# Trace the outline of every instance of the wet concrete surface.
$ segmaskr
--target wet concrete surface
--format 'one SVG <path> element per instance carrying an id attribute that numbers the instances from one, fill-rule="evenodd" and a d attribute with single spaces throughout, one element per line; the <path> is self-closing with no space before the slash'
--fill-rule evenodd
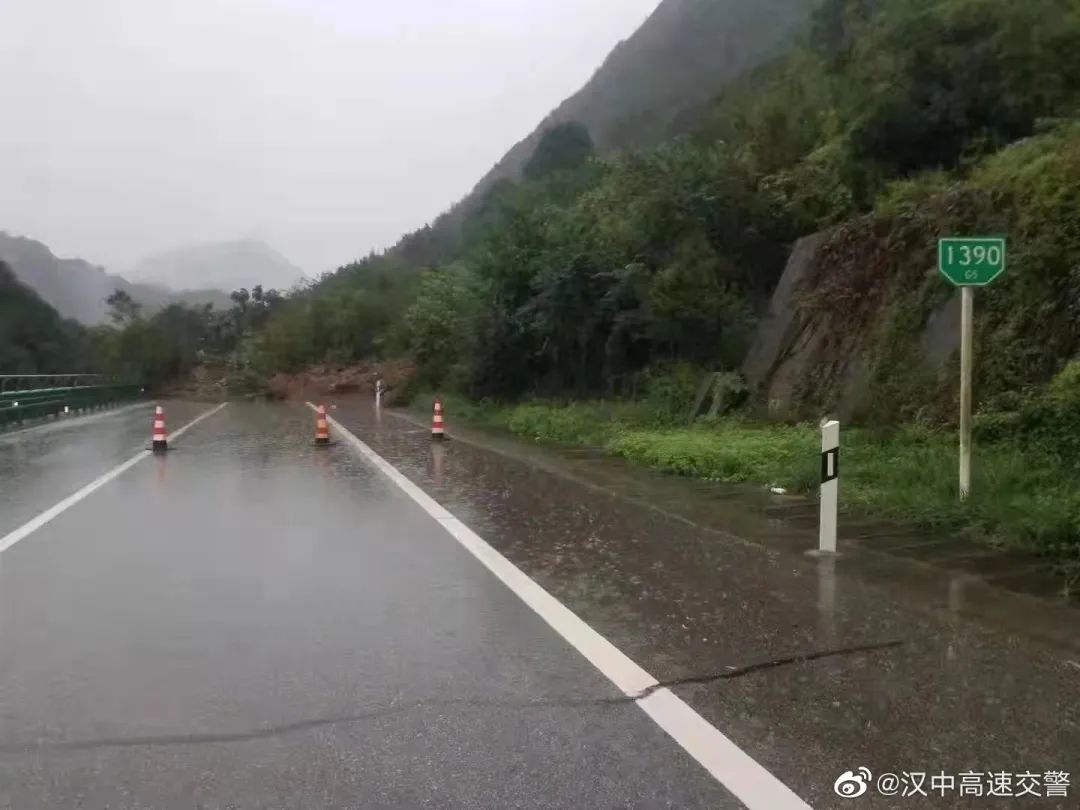
<path id="1" fill-rule="evenodd" d="M 54 421 L 10 433 L 0 433 L 0 537 L 16 528 L 149 445 L 152 427 L 153 403 L 141 403 L 109 411 L 99 411 L 87 416 Z M 204 403 L 165 401 L 167 425 L 170 430 L 178 428 L 209 407 Z"/>
<path id="2" fill-rule="evenodd" d="M 733 807 L 741 806 L 616 689 L 407 498 L 342 443 L 325 450 L 311 446 L 313 419 L 303 406 L 232 404 L 186 433 L 177 452 L 144 460 L 0 555 L 0 808 L 48 808 Z M 615 607 L 625 585 L 607 535 L 625 520 L 614 512 L 592 534 L 579 532 L 595 503 L 558 507 L 559 491 L 510 493 L 516 471 L 492 455 L 492 472 L 467 483 L 464 445 L 447 448 L 446 466 L 460 485 L 478 529 L 517 516 L 523 525 L 495 538 L 505 547 L 542 538 L 560 545 L 535 551 L 534 568 L 569 574 L 560 591 L 599 597 L 609 620 L 635 619 L 640 605 Z M 67 451 L 40 436 L 35 446 L 55 461 L 0 479 L 8 504 L 42 503 L 41 488 L 61 499 L 75 473 L 54 470 L 72 456 L 90 478 L 140 447 L 145 413 L 123 424 L 94 426 L 94 437 L 66 435 L 64 440 L 84 449 Z M 383 436 L 425 468 L 428 448 L 403 431 Z M 596 553 L 608 563 L 594 572 L 580 568 Z M 505 507 L 541 496 L 519 512 Z M 566 555 L 557 567 L 544 562 L 553 554 Z"/>
<path id="3" fill-rule="evenodd" d="M 1069 798 L 1017 799 L 863 795 L 857 802 L 838 799 L 832 785 L 840 773 L 866 766 L 874 773 L 1075 772 L 1080 756 L 1080 671 L 1075 610 L 991 589 L 979 580 L 904 565 L 886 555 L 846 554 L 832 560 L 805 557 L 805 534 L 786 521 L 735 508 L 724 518 L 714 519 L 726 500 L 761 497 L 753 493 L 726 494 L 705 509 L 684 495 L 680 502 L 657 478 L 628 474 L 623 465 L 585 453 L 559 455 L 519 445 L 498 452 L 463 441 L 432 443 L 426 429 L 390 413 L 374 414 L 364 399 L 338 399 L 333 415 L 658 679 L 697 681 L 675 690 L 723 732 L 816 807 L 980 807 L 991 806 L 1076 807 L 1076 787 Z M 848 648 L 893 643 L 898 645 L 869 652 L 842 653 Z M 764 669 L 753 665 L 780 659 L 790 663 Z"/>

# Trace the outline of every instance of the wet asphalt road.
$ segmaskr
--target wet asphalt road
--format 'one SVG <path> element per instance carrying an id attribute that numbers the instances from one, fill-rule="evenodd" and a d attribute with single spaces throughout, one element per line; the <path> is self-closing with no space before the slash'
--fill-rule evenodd
<path id="1" fill-rule="evenodd" d="M 187 432 L 167 457 L 145 459 L 0 555 L 0 808 L 702 807 L 741 806 L 632 703 L 618 700 L 616 689 L 398 490 L 343 443 L 322 451 L 311 446 L 312 417 L 302 406 L 232 404 Z M 85 425 L 0 438 L 0 536 L 144 447 L 150 423 L 144 409 Z M 168 409 L 171 430 L 208 407 L 178 403 Z M 546 503 L 507 542 L 550 516 Z M 496 485 L 482 496 L 505 500 L 505 486 L 479 479 L 474 486 Z M 591 572 L 581 571 L 571 588 L 590 588 Z"/>
<path id="2" fill-rule="evenodd" d="M 677 506 L 656 508 L 666 487 L 652 477 L 626 473 L 624 464 L 588 457 L 577 463 L 515 443 L 499 454 L 462 440 L 432 445 L 426 429 L 388 411 L 376 418 L 364 399 L 342 398 L 333 414 L 575 612 L 661 681 L 702 680 L 674 688 L 677 694 L 815 807 L 1078 807 L 1080 761 L 1080 626 L 1073 611 L 1045 612 L 1021 598 L 998 592 L 984 622 L 965 601 L 964 582 L 947 582 L 936 598 L 939 581 L 889 561 L 815 560 L 764 543 L 749 543 L 703 529 L 673 514 Z M 835 778 L 862 765 L 876 774 L 891 773 L 961 773 L 1069 771 L 1073 783 L 1068 798 L 959 797 L 957 793 L 885 797 L 871 792 L 857 800 L 842 800 L 832 791 Z M 899 646 L 744 672 L 746 668 L 774 660 L 895 642 Z M 785 526 L 766 524 L 759 532 L 784 534 Z M 1003 611 L 1012 614 L 1006 627 L 997 621 Z"/>
<path id="3" fill-rule="evenodd" d="M 149 443 L 152 409 L 148 402 L 111 411 L 99 411 L 87 416 L 52 422 L 30 429 L 13 433 L 0 433 L 0 537 L 129 457 Z M 205 407 L 191 403 L 178 403 L 169 413 L 170 425 L 178 427 Z"/>

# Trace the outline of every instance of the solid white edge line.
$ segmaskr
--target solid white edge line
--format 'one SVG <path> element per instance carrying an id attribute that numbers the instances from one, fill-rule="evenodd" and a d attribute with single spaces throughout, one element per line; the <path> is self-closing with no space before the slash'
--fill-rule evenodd
<path id="1" fill-rule="evenodd" d="M 467 550 L 627 696 L 633 696 L 659 682 L 565 606 L 335 419 L 329 416 L 329 424 L 368 460 L 432 517 Z M 669 689 L 662 688 L 637 701 L 637 705 L 662 729 L 723 786 L 751 810 L 811 810 L 808 804 Z"/>
<path id="2" fill-rule="evenodd" d="M 0 538 L 0 553 L 4 552 L 94 492 L 120 475 L 151 454 L 151 450 L 142 450 L 134 456 L 101 476 L 30 520 L 15 530 Z M 176 431 L 173 435 L 174 439 L 195 425 L 224 408 L 229 403 L 222 403 L 197 417 Z"/>

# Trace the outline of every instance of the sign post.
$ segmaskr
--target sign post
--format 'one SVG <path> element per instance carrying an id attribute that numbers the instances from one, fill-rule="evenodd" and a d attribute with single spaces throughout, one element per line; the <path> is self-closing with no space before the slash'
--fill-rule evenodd
<path id="1" fill-rule="evenodd" d="M 987 285 L 1003 273 L 1006 266 L 1006 241 L 1000 237 L 979 237 L 975 238 L 944 238 L 939 241 L 939 270 L 953 285 L 961 288 L 961 341 L 959 498 L 965 501 L 969 495 L 971 487 L 973 353 L 974 345 L 974 287 Z"/>
<path id="2" fill-rule="evenodd" d="M 961 500 L 966 500 L 970 492 L 971 477 L 972 428 L 973 343 L 973 317 L 974 289 L 965 285 L 961 290 L 961 326 L 960 395 L 960 425 L 959 496 Z"/>

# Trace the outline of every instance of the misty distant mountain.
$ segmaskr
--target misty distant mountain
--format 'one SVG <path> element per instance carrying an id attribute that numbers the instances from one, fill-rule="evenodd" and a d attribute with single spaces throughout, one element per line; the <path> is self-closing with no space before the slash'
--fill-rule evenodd
<path id="1" fill-rule="evenodd" d="M 199 305 L 208 303 L 220 308 L 227 308 L 230 304 L 227 293 L 217 290 L 193 290 L 177 293 L 158 285 L 133 283 L 83 259 L 62 259 L 55 256 L 46 245 L 32 239 L 10 235 L 0 230 L 0 260 L 8 264 L 18 280 L 33 290 L 64 317 L 89 325 L 104 323 L 109 315 L 105 300 L 115 289 L 123 289 L 149 313 L 173 303 Z"/>
<path id="2" fill-rule="evenodd" d="M 287 290 L 303 278 L 303 272 L 270 246 L 260 241 L 246 240 L 183 247 L 146 257 L 126 273 L 132 280 L 163 285 L 175 290 L 198 288 L 212 288 L 229 291 L 261 285 L 265 289 Z"/>

